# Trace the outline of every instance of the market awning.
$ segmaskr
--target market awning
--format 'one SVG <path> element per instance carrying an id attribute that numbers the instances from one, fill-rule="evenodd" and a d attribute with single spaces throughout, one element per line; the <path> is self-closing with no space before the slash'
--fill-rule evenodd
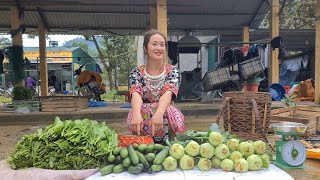
<path id="1" fill-rule="evenodd" d="M 149 28 L 150 6 L 155 3 L 151 0 L 150 1 L 142 0 L 120 0 L 116 1 L 108 0 L 97 0 L 93 1 L 83 0 L 48 0 L 44 1 L 32 0 L 2 0 L 0 4 L 0 33 L 9 33 L 11 29 L 10 6 L 18 6 L 23 16 L 23 25 L 26 29 L 25 33 L 37 33 L 38 24 L 43 23 L 51 34 L 100 34 L 111 33 L 124 35 L 127 34 L 140 34 Z M 268 0 L 196 0 L 167 0 L 168 24 L 168 29 L 169 35 L 185 35 L 186 32 L 192 31 L 194 35 L 223 35 L 226 30 L 233 30 L 242 32 L 243 26 L 248 26 L 252 29 L 256 29 L 264 18 L 270 9 Z"/>
<path id="2" fill-rule="evenodd" d="M 38 24 L 43 23 L 47 28 L 49 34 L 81 34 L 85 35 L 110 33 L 123 35 L 128 34 L 142 34 L 149 26 L 150 11 L 149 6 L 155 2 L 142 0 L 124 0 L 120 1 L 104 0 L 89 1 L 85 0 L 49 0 L 45 1 L 31 0 L 22 0 L 18 1 L 10 0 L 1 0 L 0 6 L 0 33 L 10 33 L 11 29 L 10 6 L 19 6 L 23 16 L 23 25 L 27 33 L 38 34 Z M 250 41 L 265 39 L 269 37 L 269 30 L 258 29 L 260 24 L 270 9 L 269 0 L 217 0 L 213 1 L 209 0 L 200 0 L 196 1 L 190 0 L 167 0 L 168 22 L 168 31 L 169 35 L 184 35 L 190 32 L 195 36 L 199 36 L 222 35 L 221 42 L 242 41 L 241 36 L 243 26 L 249 26 L 250 30 Z M 303 50 L 314 47 L 315 30 L 280 30 L 280 35 L 283 36 L 288 50 Z"/>
<path id="3" fill-rule="evenodd" d="M 283 39 L 286 50 L 291 51 L 303 51 L 307 50 L 312 49 L 315 47 L 315 30 L 313 29 L 280 29 L 280 35 Z M 250 41 L 265 42 L 270 42 L 270 31 L 267 29 L 255 29 L 250 32 Z M 220 40 L 221 43 L 229 42 L 242 42 L 241 35 L 241 33 L 233 31 L 228 31 L 228 35 L 227 32 Z"/>

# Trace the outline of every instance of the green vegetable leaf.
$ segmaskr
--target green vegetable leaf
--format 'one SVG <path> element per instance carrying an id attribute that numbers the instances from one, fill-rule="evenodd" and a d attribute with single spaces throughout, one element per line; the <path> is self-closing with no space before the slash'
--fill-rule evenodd
<path id="1" fill-rule="evenodd" d="M 33 134 L 25 135 L 19 140 L 15 150 L 7 159 L 7 161 L 13 169 L 18 169 L 31 167 L 35 167 L 47 169 L 55 169 L 59 170 L 86 169 L 99 167 L 106 162 L 108 156 L 118 144 L 118 137 L 114 130 L 110 129 L 103 123 L 99 123 L 96 121 L 87 119 L 81 120 L 71 120 L 61 121 L 60 118 L 56 118 L 54 123 L 43 129 L 39 129 Z"/>
<path id="2" fill-rule="evenodd" d="M 267 161 L 266 160 L 261 158 L 262 159 L 262 163 L 264 168 L 268 169 L 269 165 Z"/>

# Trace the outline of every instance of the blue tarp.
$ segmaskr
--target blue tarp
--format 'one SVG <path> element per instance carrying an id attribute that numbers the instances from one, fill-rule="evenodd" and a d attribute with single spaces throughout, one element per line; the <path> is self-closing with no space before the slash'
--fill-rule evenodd
<path id="1" fill-rule="evenodd" d="M 122 108 L 132 108 L 132 107 L 131 103 L 126 103 L 128 104 L 125 104 L 119 107 Z"/>
<path id="2" fill-rule="evenodd" d="M 88 101 L 88 106 L 91 107 L 102 107 L 107 106 L 107 103 L 105 102 L 99 101 L 101 102 L 94 101 L 90 101 L 89 103 Z"/>

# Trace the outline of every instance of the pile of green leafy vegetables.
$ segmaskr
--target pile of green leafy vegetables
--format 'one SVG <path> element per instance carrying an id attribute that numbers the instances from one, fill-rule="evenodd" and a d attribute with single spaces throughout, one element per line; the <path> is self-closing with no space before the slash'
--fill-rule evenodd
<path id="1" fill-rule="evenodd" d="M 220 126 L 216 123 L 212 123 L 209 127 L 207 131 L 202 132 L 193 130 L 189 130 L 184 133 L 177 133 L 176 136 L 176 140 L 169 142 L 167 142 L 167 145 L 177 143 L 179 143 L 185 147 L 191 140 L 195 141 L 200 144 L 202 144 L 208 142 L 209 142 L 209 136 L 211 132 L 217 132 L 222 134 L 223 142 L 225 142 L 229 139 L 234 138 L 236 138 L 242 141 L 244 141 L 243 139 L 239 138 L 237 138 L 235 134 L 231 134 L 228 132 L 221 132 Z"/>
<path id="2" fill-rule="evenodd" d="M 107 127 L 104 122 L 99 124 L 97 121 L 87 119 L 79 120 L 69 120 L 61 121 L 59 117 L 56 117 L 54 123 L 43 129 L 39 129 L 33 134 L 24 135 L 19 141 L 14 152 L 7 158 L 7 161 L 13 169 L 18 169 L 32 167 L 59 170 L 72 170 L 87 169 L 99 167 L 107 162 L 107 158 L 114 148 L 118 146 L 118 136 L 114 130 Z"/>

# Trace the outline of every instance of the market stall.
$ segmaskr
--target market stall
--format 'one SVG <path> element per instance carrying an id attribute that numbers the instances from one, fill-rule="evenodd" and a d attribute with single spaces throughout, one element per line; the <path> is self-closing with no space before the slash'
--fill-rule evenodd
<path id="1" fill-rule="evenodd" d="M 29 179 L 45 179 L 48 177 L 56 179 L 81 179 L 86 178 L 87 180 L 100 179 L 126 179 L 173 178 L 189 180 L 201 177 L 201 179 L 256 179 L 257 175 L 259 178 L 292 179 L 292 177 L 282 170 L 270 163 L 270 158 L 266 153 L 267 148 L 267 144 L 261 140 L 251 141 L 244 139 L 237 139 L 236 136 L 221 132 L 220 133 L 216 126 L 211 126 L 209 130 L 205 132 L 199 132 L 191 130 L 181 134 L 177 134 L 175 141 L 167 141 L 165 145 L 152 143 L 152 138 L 145 136 L 119 135 L 113 130 L 108 128 L 104 123 L 99 123 L 96 121 L 87 119 L 79 120 L 61 120 L 57 117 L 54 123 L 48 126 L 44 129 L 39 129 L 33 134 L 24 136 L 19 142 L 13 153 L 4 161 L 0 162 L 0 175 L 9 179 L 20 179 L 23 177 Z"/>
<path id="2" fill-rule="evenodd" d="M 54 123 L 43 129 L 39 129 L 33 134 L 27 134 L 23 136 L 10 156 L 4 161 L 0 162 L 0 176 L 8 177 L 8 179 L 21 179 L 18 177 L 24 177 L 28 179 L 40 179 L 45 176 L 53 177 L 57 179 L 85 179 L 89 180 L 96 179 L 126 179 L 175 178 L 189 180 L 197 178 L 206 179 L 254 179 L 258 177 L 264 179 L 294 179 L 283 170 L 289 168 L 303 168 L 307 153 L 303 145 L 298 140 L 299 136 L 307 131 L 307 126 L 295 124 L 288 127 L 288 124 L 271 124 L 276 135 L 283 135 L 281 140 L 277 140 L 275 152 L 267 142 L 266 135 L 270 122 L 270 106 L 271 96 L 267 93 L 238 92 L 234 93 L 226 93 L 217 125 L 213 124 L 205 131 L 200 132 L 190 129 L 182 133 L 177 133 L 174 139 L 168 140 L 160 144 L 155 144 L 150 136 L 141 136 L 118 134 L 104 123 L 100 123 L 94 120 L 87 119 L 69 120 L 62 120 L 57 117 Z M 295 139 L 286 139 L 293 135 Z"/>

